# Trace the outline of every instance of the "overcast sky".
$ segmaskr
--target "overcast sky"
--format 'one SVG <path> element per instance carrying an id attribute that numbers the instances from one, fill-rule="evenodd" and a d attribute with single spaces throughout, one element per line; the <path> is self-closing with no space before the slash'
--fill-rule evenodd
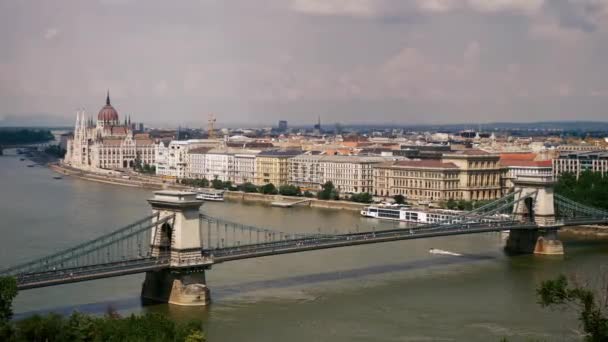
<path id="1" fill-rule="evenodd" d="M 606 120 L 608 111 L 608 0 L 193 0 L 189 1 L 131 0 L 52 1 L 0 0 L 0 124 L 72 123 L 78 106 L 95 116 L 103 104 L 109 87 L 113 103 L 120 115 L 131 114 L 133 119 L 154 124 L 204 126 L 209 113 L 215 113 L 219 125 L 270 125 L 283 118 L 293 124 L 313 123 L 319 114 L 324 123 L 393 123 L 398 124 L 557 120 Z"/>

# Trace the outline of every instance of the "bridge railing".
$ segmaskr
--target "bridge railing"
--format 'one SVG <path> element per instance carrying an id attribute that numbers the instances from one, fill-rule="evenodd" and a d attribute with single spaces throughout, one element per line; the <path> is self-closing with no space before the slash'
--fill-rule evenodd
<path id="1" fill-rule="evenodd" d="M 53 254 L 0 271 L 0 275 L 20 275 L 50 272 L 60 273 L 72 269 L 123 262 L 152 258 L 150 245 L 157 226 L 174 219 L 174 215 L 161 218 L 156 214 L 146 217 L 110 233 Z"/>

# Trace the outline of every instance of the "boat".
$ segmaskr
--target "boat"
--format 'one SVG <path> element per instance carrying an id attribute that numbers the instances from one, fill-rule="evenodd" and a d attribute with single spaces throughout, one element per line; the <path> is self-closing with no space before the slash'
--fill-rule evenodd
<path id="1" fill-rule="evenodd" d="M 446 255 L 455 256 L 462 256 L 462 254 L 452 252 L 444 250 L 434 248 L 430 248 L 432 249 L 429 249 L 429 253 L 432 254 Z"/>
<path id="2" fill-rule="evenodd" d="M 462 214 L 463 212 L 455 210 L 433 209 L 426 210 L 414 209 L 410 206 L 404 205 L 391 205 L 385 205 L 369 206 L 362 209 L 360 214 L 365 217 L 393 220 L 417 223 L 436 223 L 444 221 Z"/>
<path id="3" fill-rule="evenodd" d="M 61 176 L 54 176 L 53 179 L 59 179 L 57 180 L 64 178 Z"/>
<path id="4" fill-rule="evenodd" d="M 199 192 L 198 192 L 196 196 L 196 199 L 207 201 L 211 201 L 222 202 L 224 201 L 224 191 L 222 190 L 203 190 Z"/>
<path id="5" fill-rule="evenodd" d="M 27 167 L 33 167 L 37 165 L 34 164 L 31 164 L 27 165 Z"/>

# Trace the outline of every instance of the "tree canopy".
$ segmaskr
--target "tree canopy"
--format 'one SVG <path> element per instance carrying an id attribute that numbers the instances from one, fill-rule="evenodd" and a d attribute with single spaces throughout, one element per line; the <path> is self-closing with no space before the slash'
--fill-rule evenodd
<path id="1" fill-rule="evenodd" d="M 575 308 L 579 311 L 579 320 L 585 334 L 585 340 L 591 342 L 603 342 L 608 341 L 608 317 L 605 312 L 608 308 L 608 299 L 596 296 L 596 293 L 591 289 L 576 285 L 571 285 L 565 275 L 561 275 L 555 279 L 543 281 L 537 289 L 537 294 L 540 304 L 544 307 L 550 307 L 557 306 Z M 603 297 L 608 296 L 606 292 Z M 606 287 L 603 291 L 608 291 Z"/>
<path id="2" fill-rule="evenodd" d="M 598 208 L 608 209 L 608 177 L 599 172 L 584 171 L 579 175 L 578 180 L 575 175 L 571 173 L 561 174 L 555 187 L 555 192 L 561 195 L 577 202 Z"/>

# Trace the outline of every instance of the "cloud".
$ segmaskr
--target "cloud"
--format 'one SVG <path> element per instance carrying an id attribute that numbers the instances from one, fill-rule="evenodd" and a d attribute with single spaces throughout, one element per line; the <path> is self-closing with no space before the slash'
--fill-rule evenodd
<path id="1" fill-rule="evenodd" d="M 556 112 L 568 115 L 566 108 L 574 108 L 581 118 L 605 118 L 604 108 L 608 105 L 605 83 L 608 69 L 604 68 L 608 36 L 605 0 L 286 0 L 183 1 L 178 7 L 159 0 L 111 0 L 87 1 L 68 0 L 60 9 L 51 2 L 0 2 L 0 39 L 5 47 L 0 53 L 0 115 L 14 119 L 29 113 L 49 113 L 73 119 L 73 108 L 84 106 L 95 112 L 104 104 L 105 90 L 110 87 L 112 99 L 120 113 L 130 113 L 149 122 L 201 122 L 200 113 L 216 112 L 222 123 L 268 123 L 283 118 L 295 124 L 309 121 L 308 116 L 321 114 L 325 120 L 346 122 L 377 121 L 407 122 L 496 120 L 510 118 L 528 120 L 555 119 Z"/>
<path id="2" fill-rule="evenodd" d="M 374 3 L 375 0 L 297 0 L 293 0 L 292 7 L 295 11 L 309 14 L 322 15 L 348 15 L 358 17 L 367 17 L 375 15 L 378 8 Z"/>
<path id="3" fill-rule="evenodd" d="M 49 28 L 45 30 L 44 35 L 43 35 L 46 40 L 50 40 L 54 38 L 59 34 L 59 30 L 56 28 Z"/>

